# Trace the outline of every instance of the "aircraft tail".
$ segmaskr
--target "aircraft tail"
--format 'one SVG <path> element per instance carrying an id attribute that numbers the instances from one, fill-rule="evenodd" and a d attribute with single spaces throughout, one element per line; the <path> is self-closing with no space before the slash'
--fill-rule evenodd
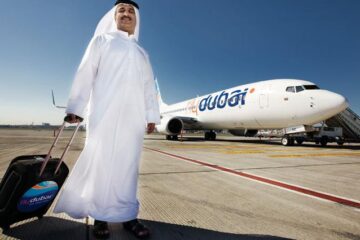
<path id="1" fill-rule="evenodd" d="M 163 107 L 169 106 L 165 103 L 164 103 L 162 98 L 160 88 L 156 77 L 155 80 L 155 81 L 157 93 L 157 98 L 159 103 L 160 109 Z"/>

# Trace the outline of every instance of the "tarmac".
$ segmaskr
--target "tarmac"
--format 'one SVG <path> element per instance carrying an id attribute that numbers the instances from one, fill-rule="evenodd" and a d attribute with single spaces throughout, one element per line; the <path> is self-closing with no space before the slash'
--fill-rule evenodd
<path id="1" fill-rule="evenodd" d="M 279 139 L 263 140 L 222 135 L 218 136 L 217 141 L 205 141 L 200 135 L 187 135 L 180 141 L 167 141 L 163 135 L 152 134 L 145 136 L 139 184 L 140 218 L 152 231 L 151 240 L 226 240 L 291 239 L 345 239 L 360 240 L 360 144 L 347 144 L 340 146 L 331 143 L 326 147 L 320 147 L 312 143 L 289 147 L 282 146 Z M 51 208 L 42 220 L 31 219 L 12 225 L 10 230 L 0 234 L 0 239 L 95 239 L 92 235 L 93 219 L 89 218 L 77 220 L 69 217 L 65 214 L 53 214 Z M 54 138 L 52 130 L 28 130 L 0 129 L 0 179 L 4 174 L 10 161 L 17 156 L 44 153 L 46 154 Z M 83 147 L 86 132 L 80 132 L 66 158 L 67 165 L 72 168 Z M 121 223 L 110 224 L 111 239 L 124 240 L 137 239 L 124 230 Z M 70 131 L 65 132 L 52 156 L 59 156 L 66 145 L 66 137 L 70 135 Z"/>

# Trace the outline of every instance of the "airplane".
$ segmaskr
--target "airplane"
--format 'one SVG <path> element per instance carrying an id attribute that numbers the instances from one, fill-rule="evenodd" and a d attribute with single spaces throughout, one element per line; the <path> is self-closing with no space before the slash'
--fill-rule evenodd
<path id="1" fill-rule="evenodd" d="M 228 130 L 228 132 L 236 136 L 254 136 L 262 129 L 282 129 L 301 125 L 310 126 L 330 118 L 343 111 L 348 107 L 348 102 L 346 98 L 336 93 L 327 90 L 321 89 L 315 84 L 308 81 L 293 79 L 273 79 L 238 86 L 191 99 L 170 105 L 163 102 L 158 84 L 156 80 L 161 117 L 161 123 L 156 126 L 158 132 L 165 135 L 167 140 L 176 140 L 183 130 L 205 130 L 205 140 L 216 140 L 216 130 Z"/>

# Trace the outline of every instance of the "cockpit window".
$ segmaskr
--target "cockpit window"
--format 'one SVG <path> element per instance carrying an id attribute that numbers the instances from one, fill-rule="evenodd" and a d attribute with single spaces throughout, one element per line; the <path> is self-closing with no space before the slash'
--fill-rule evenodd
<path id="1" fill-rule="evenodd" d="M 307 90 L 313 90 L 320 89 L 318 86 L 314 85 L 304 85 L 303 87 Z"/>
<path id="2" fill-rule="evenodd" d="M 305 90 L 306 89 L 302 86 L 296 86 L 296 92 L 300 92 Z"/>
<path id="3" fill-rule="evenodd" d="M 291 92 L 295 93 L 295 87 L 291 86 L 292 87 L 287 87 L 286 90 L 286 92 Z"/>

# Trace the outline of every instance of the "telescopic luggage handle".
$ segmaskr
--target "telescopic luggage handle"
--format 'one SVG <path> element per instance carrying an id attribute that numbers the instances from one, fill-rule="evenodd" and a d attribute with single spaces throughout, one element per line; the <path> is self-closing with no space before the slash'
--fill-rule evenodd
<path id="1" fill-rule="evenodd" d="M 66 124 L 70 119 L 70 117 L 68 116 L 66 116 L 62 125 L 46 157 L 45 158 L 40 170 L 39 176 L 41 177 L 50 159 L 51 154 L 54 148 L 55 148 L 59 138 L 63 132 L 64 129 Z M 76 117 L 79 121 L 63 153 L 61 157 L 54 173 L 55 174 L 57 173 L 62 163 L 65 156 L 69 149 L 78 130 L 83 119 L 79 117 Z"/>

